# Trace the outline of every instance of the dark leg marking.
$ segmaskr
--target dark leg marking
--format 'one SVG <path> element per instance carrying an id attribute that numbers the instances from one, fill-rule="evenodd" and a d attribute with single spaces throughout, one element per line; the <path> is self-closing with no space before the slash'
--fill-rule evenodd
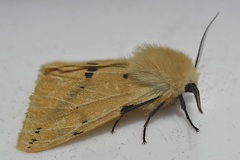
<path id="1" fill-rule="evenodd" d="M 155 115 L 156 112 L 163 106 L 164 102 L 162 103 L 155 109 L 150 113 L 144 125 L 143 136 L 143 144 L 147 143 L 146 138 L 145 140 L 146 134 L 146 129 L 149 122 L 152 116 Z"/>
<path id="2" fill-rule="evenodd" d="M 192 127 L 196 130 L 197 133 L 199 130 L 192 122 L 190 118 L 186 109 L 186 105 L 184 99 L 182 95 L 178 95 L 180 96 L 178 97 L 180 101 L 181 105 L 181 107 L 184 111 L 187 118 Z"/>
<path id="3" fill-rule="evenodd" d="M 144 105 L 157 99 L 158 98 L 159 98 L 159 96 L 154 98 L 141 103 L 134 105 L 132 105 L 124 106 L 121 111 L 121 115 L 123 115 L 131 111 Z"/>
<path id="4" fill-rule="evenodd" d="M 115 128 L 118 123 L 123 116 L 124 115 L 129 112 L 144 105 L 157 99 L 158 98 L 160 97 L 156 97 L 154 98 L 149 100 L 141 103 L 139 104 L 133 105 L 123 106 L 123 107 L 121 111 L 121 116 L 117 119 L 112 128 L 111 133 L 114 133 Z"/>

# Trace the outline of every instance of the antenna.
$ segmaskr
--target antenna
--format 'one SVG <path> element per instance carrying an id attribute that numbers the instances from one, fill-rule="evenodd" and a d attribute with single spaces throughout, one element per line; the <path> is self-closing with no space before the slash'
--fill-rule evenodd
<path id="1" fill-rule="evenodd" d="M 207 28 L 206 28 L 204 33 L 200 42 L 200 44 L 197 56 L 195 63 L 195 68 L 197 68 L 198 63 L 202 54 L 202 52 L 204 44 L 206 37 L 206 36 L 211 25 L 218 15 L 219 13 L 219 11 L 208 25 Z"/>

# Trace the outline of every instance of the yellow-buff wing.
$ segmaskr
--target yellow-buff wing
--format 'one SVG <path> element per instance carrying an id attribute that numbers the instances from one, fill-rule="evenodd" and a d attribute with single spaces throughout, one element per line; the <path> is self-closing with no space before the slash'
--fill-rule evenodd
<path id="1" fill-rule="evenodd" d="M 43 67 L 39 76 L 34 92 L 30 98 L 31 102 L 24 122 L 22 130 L 19 134 L 17 146 L 18 149 L 28 152 L 37 152 L 51 148 L 93 129 L 105 123 L 121 116 L 121 110 L 123 106 L 134 104 L 138 104 L 155 97 L 155 94 L 151 93 L 151 89 L 131 82 L 131 77 L 128 73 L 128 61 L 123 59 L 124 60 L 112 60 L 81 63 L 67 63 L 57 62 L 45 65 Z"/>

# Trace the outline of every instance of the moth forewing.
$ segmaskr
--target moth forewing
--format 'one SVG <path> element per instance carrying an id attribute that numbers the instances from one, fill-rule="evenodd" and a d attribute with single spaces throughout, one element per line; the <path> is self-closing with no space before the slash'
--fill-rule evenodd
<path id="1" fill-rule="evenodd" d="M 126 60 L 112 60 L 108 61 L 100 61 L 81 63 L 60 63 L 60 62 L 44 65 L 38 78 L 34 93 L 30 98 L 31 102 L 24 122 L 22 131 L 19 133 L 19 137 L 17 147 L 21 150 L 28 152 L 35 152 L 45 150 L 51 148 L 93 129 L 121 116 L 121 110 L 124 106 L 137 104 L 152 98 L 156 95 L 152 93 L 152 88 L 133 83 L 133 81 L 128 73 L 128 64 Z"/>

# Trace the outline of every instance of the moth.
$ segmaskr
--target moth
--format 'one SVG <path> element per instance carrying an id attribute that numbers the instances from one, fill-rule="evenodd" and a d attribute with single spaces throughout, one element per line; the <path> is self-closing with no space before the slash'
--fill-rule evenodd
<path id="1" fill-rule="evenodd" d="M 26 114 L 26 117 L 23 123 L 23 127 L 18 137 L 17 149 L 28 152 L 36 152 L 46 150 L 59 145 L 74 138 L 92 130 L 112 120 L 116 120 L 111 132 L 113 132 L 118 122 L 124 115 L 133 110 L 139 108 L 145 110 L 148 117 L 144 125 L 143 136 L 143 143 L 146 143 L 146 129 L 150 119 L 160 108 L 174 102 L 178 99 L 190 125 L 197 131 L 200 131 L 192 122 L 188 114 L 183 96 L 184 92 L 192 92 L 195 97 L 198 109 L 202 113 L 199 90 L 197 86 L 199 74 L 196 69 L 201 55 L 205 37 L 210 26 L 217 16 L 217 14 L 206 28 L 201 41 L 195 65 L 192 63 L 191 59 L 181 52 L 170 48 L 157 45 L 146 44 L 136 49 L 132 57 L 128 59 L 102 60 L 78 63 L 53 62 L 49 64 L 43 65 L 38 78 L 34 92 L 30 97 L 30 105 Z"/>

